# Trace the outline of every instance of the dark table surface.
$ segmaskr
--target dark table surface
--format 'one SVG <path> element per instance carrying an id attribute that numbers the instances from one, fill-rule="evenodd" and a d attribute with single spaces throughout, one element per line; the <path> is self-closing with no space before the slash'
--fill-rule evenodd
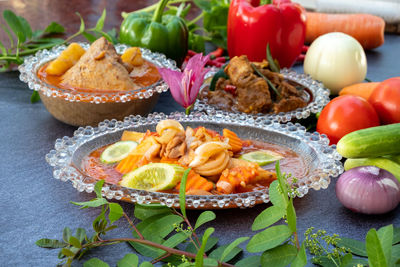
<path id="1" fill-rule="evenodd" d="M 98 210 L 90 209 L 80 210 L 69 201 L 87 201 L 93 198 L 93 194 L 79 193 L 71 185 L 52 178 L 52 169 L 45 161 L 45 156 L 54 146 L 55 139 L 65 136 L 71 136 L 76 128 L 57 121 L 50 115 L 41 103 L 31 104 L 29 100 L 31 93 L 26 84 L 19 81 L 17 71 L 0 74 L 0 139 L 0 177 L 1 181 L 0 196 L 1 209 L 0 224 L 0 266 L 55 266 L 58 262 L 57 251 L 40 248 L 35 245 L 35 241 L 44 237 L 61 239 L 63 227 L 68 226 L 74 230 L 79 227 L 91 229 L 91 223 L 98 214 Z M 294 200 L 298 218 L 298 228 L 300 235 L 309 227 L 313 226 L 317 229 L 325 229 L 330 234 L 336 233 L 342 236 L 350 237 L 362 240 L 370 228 L 377 228 L 389 224 L 400 225 L 400 207 L 387 214 L 378 216 L 371 216 L 356 214 L 344 208 L 338 201 L 335 195 L 335 177 L 327 189 L 318 191 L 311 190 L 303 198 Z M 56 8 L 56 1 L 0 1 L 0 10 L 10 8 L 34 20 L 44 14 L 47 23 L 37 22 L 41 27 L 52 20 L 68 22 L 74 11 L 80 11 L 88 20 L 95 21 L 104 6 L 112 10 L 107 26 L 116 26 L 120 20 L 118 16 L 121 10 L 132 10 L 141 5 L 146 5 L 147 1 L 139 1 L 128 8 L 123 1 L 116 1 L 114 6 L 105 1 L 80 1 L 91 3 L 91 8 L 77 1 L 64 1 L 64 10 L 48 16 L 46 9 Z M 250 227 L 255 217 L 268 206 L 263 204 L 249 209 L 216 210 L 217 219 L 208 224 L 216 229 L 214 235 L 220 239 L 219 244 L 226 244 L 240 236 L 248 236 L 252 234 Z M 368 78 L 374 81 L 380 81 L 390 77 L 400 76 L 400 36 L 388 35 L 383 46 L 373 51 L 367 52 L 368 64 Z M 93 250 L 87 257 L 98 257 L 112 266 L 127 253 L 133 251 L 127 243 Z M 164 93 L 153 111 L 169 113 L 176 110 L 182 110 L 173 100 L 169 93 Z M 128 237 L 130 233 L 126 223 L 120 222 L 120 227 L 110 233 L 111 237 Z M 122 207 L 132 216 L 134 205 L 121 202 Z M 196 219 L 199 211 L 188 211 L 189 218 Z M 68 32 L 73 25 L 79 23 L 75 21 L 68 25 Z M 296 66 L 296 70 L 302 72 L 302 66 Z"/>

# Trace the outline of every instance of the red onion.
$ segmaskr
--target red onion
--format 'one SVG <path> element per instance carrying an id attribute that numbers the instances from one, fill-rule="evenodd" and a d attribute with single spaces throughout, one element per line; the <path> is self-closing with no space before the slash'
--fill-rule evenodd
<path id="1" fill-rule="evenodd" d="M 391 173 L 387 171 L 374 166 L 363 166 L 351 169 L 343 173 L 339 178 L 336 184 L 336 195 L 340 202 L 347 208 L 353 211 L 368 214 L 382 214 L 390 211 L 396 207 L 400 201 L 400 183 Z"/>

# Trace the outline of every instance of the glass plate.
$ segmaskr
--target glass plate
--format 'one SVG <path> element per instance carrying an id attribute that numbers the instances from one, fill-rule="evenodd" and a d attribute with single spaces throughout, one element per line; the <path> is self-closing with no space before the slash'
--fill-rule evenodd
<path id="1" fill-rule="evenodd" d="M 67 47 L 66 45 L 60 45 L 48 50 L 44 49 L 37 52 L 35 56 L 30 56 L 25 59 L 23 64 L 19 66 L 20 76 L 20 80 L 28 84 L 28 87 L 33 90 L 38 91 L 49 97 L 58 97 L 71 102 L 86 102 L 100 104 L 98 103 L 119 102 L 124 103 L 132 100 L 141 99 L 148 99 L 154 95 L 152 94 L 166 92 L 168 89 L 168 85 L 161 79 L 157 82 L 149 86 L 133 90 L 127 91 L 104 92 L 100 91 L 81 91 L 58 88 L 45 82 L 38 78 L 37 73 L 40 67 L 46 63 L 58 57 Z M 159 67 L 170 68 L 168 69 L 178 70 L 174 61 L 166 58 L 166 56 L 162 54 L 153 52 L 144 48 L 140 48 L 143 58 Z M 116 44 L 115 48 L 118 54 L 123 54 L 129 46 L 122 44 Z M 90 44 L 86 43 L 78 43 L 86 50 L 89 48 Z"/>
<path id="2" fill-rule="evenodd" d="M 55 149 L 50 151 L 46 156 L 46 160 L 53 168 L 53 177 L 62 181 L 70 181 L 78 191 L 92 193 L 97 180 L 84 174 L 81 168 L 82 160 L 94 150 L 108 144 L 114 143 L 119 140 L 124 130 L 131 130 L 144 132 L 148 129 L 155 131 L 155 127 L 159 121 L 166 119 L 174 119 L 180 121 L 184 127 L 189 126 L 193 127 L 202 126 L 221 132 L 223 128 L 229 128 L 238 134 L 241 138 L 261 140 L 287 147 L 295 151 L 304 161 L 308 169 L 307 175 L 300 178 L 294 186 L 298 187 L 299 196 L 301 197 L 308 193 L 310 187 L 316 190 L 327 188 L 330 183 L 330 179 L 337 176 L 343 172 L 343 167 L 340 161 L 341 157 L 337 152 L 334 146 L 329 146 L 329 141 L 327 137 L 316 132 L 312 133 L 305 131 L 305 127 L 297 123 L 282 124 L 271 120 L 258 118 L 254 119 L 237 115 L 224 116 L 220 114 L 216 115 L 207 115 L 198 111 L 188 116 L 178 112 L 167 115 L 160 113 L 151 113 L 147 117 L 135 116 L 129 116 L 122 121 L 106 120 L 94 128 L 90 126 L 78 128 L 72 137 L 64 137 L 55 141 Z M 197 209 L 217 209 L 243 207 L 251 207 L 256 204 L 269 202 L 268 189 L 253 192 L 221 195 L 187 195 L 186 204 L 188 208 Z M 148 203 L 159 202 L 170 207 L 179 207 L 179 195 L 173 194 L 147 191 L 127 188 L 118 185 L 105 183 L 102 193 L 106 198 L 142 203 Z"/>
<path id="3" fill-rule="evenodd" d="M 207 99 L 201 100 L 197 98 L 194 108 L 195 111 L 204 112 L 210 115 L 216 114 L 223 115 L 234 114 L 251 117 L 253 118 L 260 117 L 264 119 L 275 120 L 279 122 L 287 122 L 293 119 L 303 119 L 309 117 L 313 113 L 318 113 L 325 107 L 330 100 L 329 96 L 330 92 L 329 89 L 325 88 L 322 83 L 314 80 L 308 75 L 304 74 L 300 74 L 290 69 L 285 68 L 281 70 L 281 72 L 285 79 L 298 83 L 308 89 L 312 96 L 306 94 L 310 98 L 307 106 L 303 108 L 299 108 L 295 110 L 287 112 L 273 113 L 266 114 L 262 113 L 254 114 L 249 114 L 238 111 L 226 111 L 207 103 Z M 206 79 L 213 77 L 217 70 L 214 68 L 206 74 Z M 201 89 L 210 85 L 209 83 L 204 83 Z"/>

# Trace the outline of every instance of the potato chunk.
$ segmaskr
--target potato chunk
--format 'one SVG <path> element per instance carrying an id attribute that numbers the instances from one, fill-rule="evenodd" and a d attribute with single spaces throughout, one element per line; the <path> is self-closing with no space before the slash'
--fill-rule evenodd
<path id="1" fill-rule="evenodd" d="M 85 51 L 79 44 L 75 43 L 71 43 L 59 56 L 59 57 L 50 63 L 46 69 L 46 72 L 51 75 L 61 75 L 63 74 L 76 63 L 85 52 Z"/>
<path id="2" fill-rule="evenodd" d="M 139 66 L 143 64 L 144 62 L 144 61 L 141 54 L 140 48 L 136 47 L 131 47 L 126 50 L 121 57 L 122 61 L 133 66 Z"/>

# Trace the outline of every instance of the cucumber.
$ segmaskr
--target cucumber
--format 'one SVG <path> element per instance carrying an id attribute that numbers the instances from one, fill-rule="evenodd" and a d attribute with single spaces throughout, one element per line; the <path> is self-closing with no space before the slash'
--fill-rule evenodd
<path id="1" fill-rule="evenodd" d="M 377 157 L 375 158 L 367 158 L 347 159 L 344 164 L 344 167 L 346 171 L 353 168 L 361 166 L 375 166 L 386 170 L 394 175 L 399 181 L 400 183 L 400 164 L 385 157 Z"/>
<path id="2" fill-rule="evenodd" d="M 258 150 L 241 155 L 239 158 L 250 162 L 254 162 L 258 164 L 259 166 L 263 166 L 276 161 L 282 158 L 282 156 L 278 154 L 271 151 L 263 150 Z"/>
<path id="3" fill-rule="evenodd" d="M 373 127 L 356 131 L 350 133 L 341 138 L 337 144 L 337 150 L 343 157 L 350 158 L 364 158 L 375 157 L 393 154 L 400 154 L 400 123 Z"/>
<path id="4" fill-rule="evenodd" d="M 108 164 L 111 164 L 120 161 L 126 157 L 137 147 L 138 143 L 133 141 L 119 141 L 107 147 L 103 152 L 100 157 L 101 162 Z"/>

